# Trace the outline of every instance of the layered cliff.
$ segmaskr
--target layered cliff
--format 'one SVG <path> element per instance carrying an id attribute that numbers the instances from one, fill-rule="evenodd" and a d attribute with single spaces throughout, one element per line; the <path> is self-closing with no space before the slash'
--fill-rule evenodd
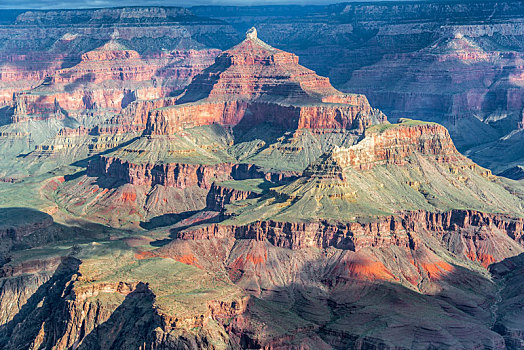
<path id="1" fill-rule="evenodd" d="M 255 166 L 250 164 L 236 164 L 222 163 L 214 165 L 188 164 L 135 164 L 123 162 L 119 159 L 105 157 L 101 157 L 89 163 L 87 174 L 88 176 L 97 177 L 105 177 L 133 185 L 144 185 L 152 187 L 158 185 L 183 189 L 194 186 L 209 189 L 214 181 L 220 181 L 229 180 L 234 178 L 239 180 L 258 177 L 262 178 L 267 175 L 261 170 Z M 267 174 L 269 178 L 272 174 Z"/>
<path id="2" fill-rule="evenodd" d="M 130 137 L 106 136 L 99 138 L 71 137 L 66 139 L 57 133 L 62 127 L 97 129 L 93 134 L 97 135 L 99 130 L 122 133 L 143 131 L 148 111 L 137 112 L 137 107 L 125 108 L 135 101 L 137 105 L 164 97 L 168 97 L 188 84 L 192 77 L 211 64 L 219 52 L 212 38 L 206 39 L 208 34 L 235 36 L 228 26 L 213 20 L 198 17 L 183 9 L 151 9 L 104 9 L 66 12 L 68 18 L 79 17 L 57 27 L 59 11 L 37 12 L 16 12 L 12 18 L 10 13 L 0 27 L 0 35 L 7 43 L 0 48 L 1 61 L 0 68 L 0 127 L 4 136 L 0 140 L 0 148 L 9 154 L 0 170 L 0 175 L 8 177 L 24 177 L 29 173 L 42 172 L 77 161 L 128 141 Z M 47 158 L 49 164 L 43 167 L 35 165 L 34 158 L 41 160 Z M 14 171 L 13 163 L 25 162 L 24 170 Z M 36 153 L 25 159 L 11 159 L 21 154 L 25 155 L 36 149 Z M 22 138 L 11 137 L 14 132 L 27 134 Z M 143 26 L 142 15 L 148 17 L 148 26 Z M 112 25 L 117 17 L 120 21 L 116 26 Z M 38 33 L 47 39 L 42 41 Z M 158 108 L 164 103 L 157 103 Z"/>
<path id="3" fill-rule="evenodd" d="M 521 231 L 522 220 L 514 220 L 509 217 L 457 210 L 444 213 L 413 212 L 366 223 L 349 223 L 321 221 L 296 223 L 267 221 L 238 226 L 216 224 L 188 230 L 177 231 L 177 239 L 149 255 L 177 258 L 186 257 L 186 263 L 208 270 L 225 269 L 230 279 L 256 297 L 258 303 L 248 304 L 244 313 L 232 318 L 227 329 L 232 333 L 241 332 L 252 347 L 290 346 L 302 341 L 312 348 L 345 346 L 350 347 L 411 347 L 414 341 L 420 347 L 434 346 L 447 348 L 460 343 L 503 348 L 510 342 L 518 341 L 518 331 L 504 337 L 491 330 L 491 317 L 496 317 L 496 302 L 494 295 L 496 287 L 482 277 L 484 267 L 518 253 L 524 249 L 508 235 Z M 395 319 L 403 326 L 385 330 L 372 324 L 361 325 L 363 316 L 389 323 Z M 217 245 L 228 253 L 210 258 Z M 411 309 L 405 314 L 398 312 L 398 303 Z M 432 335 L 419 336 L 423 328 Z M 415 312 L 425 303 L 424 313 Z M 333 324 L 332 315 L 339 315 L 338 321 Z M 471 318 L 477 318 L 480 323 L 471 323 Z M 464 289 L 476 291 L 472 295 Z M 353 313 L 343 312 L 349 307 Z M 287 330 L 284 337 L 281 329 Z"/>
<path id="4" fill-rule="evenodd" d="M 354 145 L 347 147 L 336 147 L 328 151 L 304 170 L 302 177 L 283 186 L 272 188 L 269 195 L 246 207 L 232 208 L 232 222 L 243 223 L 262 218 L 290 221 L 313 220 L 318 217 L 336 220 L 353 220 L 364 217 L 372 217 L 422 209 L 430 211 L 444 211 L 455 208 L 468 208 L 482 211 L 512 213 L 518 216 L 521 211 L 521 198 L 518 191 L 508 188 L 486 169 L 480 167 L 457 152 L 446 130 L 439 125 L 408 121 L 402 123 L 379 125 L 368 129 L 364 137 Z"/>
<path id="5" fill-rule="evenodd" d="M 206 48 L 215 48 L 217 43 L 223 43 L 226 47 L 229 40 L 216 41 L 209 33 L 215 33 L 219 36 L 230 38 L 236 35 L 223 23 L 196 16 L 186 9 L 178 8 L 121 8 L 113 9 L 38 12 L 30 11 L 19 11 L 14 17 L 6 16 L 7 23 L 3 23 L 2 36 L 9 42 L 2 48 L 1 85 L 3 103 L 8 103 L 13 91 L 27 90 L 39 85 L 47 78 L 52 78 L 58 88 L 63 83 L 71 83 L 70 89 L 94 79 L 102 81 L 112 77 L 117 80 L 146 81 L 152 78 L 164 80 L 175 89 L 185 85 L 194 73 L 210 64 L 208 60 L 213 58 L 217 52 Z M 41 41 L 35 28 L 44 33 L 47 40 Z M 115 27 L 107 25 L 119 21 Z M 10 29 L 13 25 L 17 28 L 14 32 Z M 142 25 L 145 19 L 147 26 Z M 62 22 L 67 17 L 68 21 Z"/>
<path id="6" fill-rule="evenodd" d="M 452 342 L 502 348 L 506 340 L 490 329 L 490 310 L 495 304 L 495 287 L 478 272 L 485 252 L 497 253 L 493 259 L 498 260 L 511 249 L 523 251 L 507 234 L 512 230 L 511 218 L 470 211 L 455 211 L 442 214 L 430 214 L 422 211 L 367 224 L 321 224 L 327 231 L 340 232 L 344 227 L 362 238 L 354 248 L 342 245 L 319 249 L 297 244 L 285 250 L 269 236 L 241 235 L 237 237 L 208 239 L 198 237 L 175 240 L 153 252 L 143 243 L 149 239 L 144 236 L 114 236 L 109 240 L 71 246 L 70 256 L 44 265 L 48 272 L 45 276 L 37 269 L 23 271 L 16 268 L 20 258 L 10 264 L 15 272 L 1 278 L 0 296 L 6 305 L 17 305 L 12 301 L 28 299 L 26 307 L 11 310 L 0 327 L 0 341 L 7 347 L 27 347 L 35 344 L 65 348 L 96 348 L 105 346 L 122 349 L 141 344 L 152 347 L 225 348 L 230 347 L 290 347 L 298 343 L 310 348 L 345 346 L 380 346 L 388 348 L 403 346 L 415 340 L 422 346 L 448 347 Z M 372 325 L 348 328 L 371 311 L 373 318 L 387 323 L 395 319 L 404 325 L 387 334 Z M 300 233 L 311 231 L 315 223 L 294 225 L 288 229 L 278 223 L 268 224 L 279 234 L 293 232 L 294 242 L 301 243 Z M 396 305 L 407 298 L 411 306 L 406 313 L 396 312 Z M 430 330 L 428 336 L 414 336 L 437 321 L 438 327 Z M 46 251 L 32 253 L 32 257 L 45 261 Z M 334 324 L 330 320 L 332 314 L 347 315 Z M 413 307 L 425 309 L 424 314 L 417 314 Z M 18 294 L 21 290 L 31 294 L 30 298 Z M 354 314 L 342 312 L 350 306 Z M 394 300 L 382 299 L 383 292 Z M 262 234 L 264 224 L 255 229 Z"/>
<path id="7" fill-rule="evenodd" d="M 160 306 L 158 298 L 162 298 L 154 286 L 140 282 L 110 282 L 85 284 L 85 276 L 81 273 L 83 266 L 80 260 L 70 257 L 64 257 L 58 266 L 49 266 L 50 270 L 46 278 L 28 275 L 11 276 L 2 280 L 0 296 L 4 302 L 11 303 L 16 300 L 23 301 L 23 295 L 15 295 L 22 290 L 28 292 L 36 285 L 36 289 L 19 310 L 9 310 L 14 312 L 3 321 L 0 327 L 0 341 L 3 346 L 13 348 L 23 347 L 46 346 L 62 349 L 72 348 L 87 349 L 105 347 L 124 349 L 140 344 L 152 347 L 163 347 L 174 348 L 183 346 L 193 348 L 212 342 L 219 348 L 223 348 L 229 341 L 227 333 L 215 325 L 215 319 L 219 317 L 231 317 L 240 311 L 242 299 L 235 301 L 225 298 L 219 302 L 213 300 L 207 301 L 203 307 L 186 315 L 181 313 L 169 314 Z M 135 332 L 137 328 L 141 329 L 140 333 Z"/>
<path id="8" fill-rule="evenodd" d="M 272 179 L 251 179 L 253 178 L 242 181 L 237 180 L 228 182 L 214 182 L 209 191 L 206 200 L 207 208 L 211 210 L 221 211 L 225 209 L 225 206 L 234 202 L 258 197 L 262 194 L 264 190 L 270 187 L 271 183 L 267 181 Z"/>
<path id="9" fill-rule="evenodd" d="M 333 88 L 327 78 L 320 77 L 310 70 L 298 64 L 298 57 L 270 46 L 259 39 L 255 27 L 246 33 L 246 39 L 217 57 L 214 64 L 195 77 L 177 100 L 175 106 L 163 108 L 152 112 L 148 122 L 147 131 L 152 134 L 170 135 L 185 128 L 214 123 L 232 126 L 239 124 L 253 126 L 263 122 L 271 123 L 286 129 L 306 128 L 313 129 L 355 129 L 362 132 L 366 126 L 386 120 L 385 116 L 371 108 L 366 98 L 360 95 L 345 95 Z"/>
<path id="10" fill-rule="evenodd" d="M 426 156 L 430 156 L 437 162 L 446 164 L 463 163 L 472 163 L 457 151 L 446 129 L 438 124 L 429 124 L 406 120 L 398 124 L 385 124 L 367 129 L 364 139 L 354 146 L 346 149 L 336 148 L 330 155 L 335 163 L 342 168 L 351 167 L 361 170 L 367 170 L 376 165 L 386 165 L 391 164 L 406 165 L 409 157 L 416 153 Z M 316 170 L 312 168 L 307 173 L 313 174 Z M 488 170 L 485 175 L 490 175 Z"/>
<path id="11" fill-rule="evenodd" d="M 348 100 L 354 100 L 356 104 L 346 105 L 345 103 L 338 105 L 323 103 L 316 105 L 310 105 L 299 102 L 295 105 L 289 105 L 277 103 L 238 101 L 201 103 L 162 108 L 152 111 L 147 123 L 147 131 L 152 134 L 165 135 L 171 135 L 186 128 L 215 123 L 233 126 L 239 124 L 253 126 L 262 123 L 271 123 L 278 127 L 285 129 L 307 128 L 312 130 L 339 129 L 354 129 L 362 132 L 366 127 L 378 122 L 382 122 L 386 120 L 385 116 L 378 111 L 371 108 L 366 98 L 360 94 Z M 196 114 L 200 118 L 193 118 Z"/>
<path id="12" fill-rule="evenodd" d="M 152 100 L 167 96 L 172 92 L 180 89 L 186 85 L 196 73 L 210 64 L 218 52 L 217 50 L 200 50 L 176 51 L 168 53 L 162 53 L 153 58 L 143 57 L 137 52 L 126 48 L 114 41 L 109 41 L 99 48 L 82 54 L 80 62 L 72 67 L 58 70 L 46 78 L 36 87 L 23 94 L 15 96 L 14 101 L 15 108 L 13 122 L 20 121 L 24 116 L 34 118 L 44 118 L 52 112 L 55 106 L 59 106 L 70 115 L 81 115 L 89 111 L 96 113 L 103 109 L 103 113 L 119 113 L 132 102 L 136 100 Z M 176 75 L 171 75 L 175 69 Z"/>
<path id="13" fill-rule="evenodd" d="M 480 148 L 470 154 L 476 161 L 498 173 L 521 162 L 517 150 L 521 149 L 521 138 L 512 134 L 521 122 L 522 102 L 519 67 L 522 26 L 520 1 L 501 2 L 480 1 L 465 13 L 463 4 L 344 4 L 325 6 L 283 7 L 196 7 L 192 9 L 155 8 L 101 9 L 63 12 L 69 20 L 60 27 L 56 26 L 59 11 L 5 13 L 1 34 L 6 41 L 0 52 L 2 58 L 0 92 L 1 106 L 14 105 L 13 94 L 28 91 L 18 103 L 36 112 L 32 118 L 54 118 L 54 102 L 77 118 L 89 119 L 82 110 L 106 117 L 134 99 L 151 99 L 176 94 L 197 74 L 213 62 L 219 51 L 235 44 L 246 28 L 256 25 L 262 38 L 270 44 L 293 53 L 274 51 L 274 55 L 260 55 L 260 48 L 250 47 L 255 54 L 247 58 L 234 52 L 223 56 L 222 63 L 239 84 L 227 84 L 228 78 L 202 89 L 217 70 L 210 69 L 195 83 L 193 92 L 185 96 L 185 101 L 195 101 L 209 95 L 213 98 L 235 93 L 250 99 L 276 88 L 285 91 L 284 95 L 304 98 L 304 88 L 323 93 L 331 91 L 327 80 L 304 71 L 290 70 L 296 84 L 279 84 L 274 77 L 262 75 L 265 88 L 253 84 L 253 77 L 241 70 L 252 63 L 276 61 L 288 66 L 293 65 L 299 55 L 304 65 L 329 78 L 336 87 L 345 91 L 365 93 L 375 107 L 379 107 L 394 118 L 405 116 L 435 121 L 445 125 L 461 151 L 478 144 Z M 340 124 L 329 117 L 324 126 Z M 499 157 L 498 153 L 508 147 L 514 150 Z M 148 112 L 136 116 L 145 124 Z M 41 42 L 35 27 L 48 39 Z M 20 114 L 15 120 L 28 120 L 27 114 Z M 106 26 L 115 19 L 120 21 L 116 27 Z M 104 93 L 91 82 L 101 82 Z M 33 144 L 20 153 L 26 153 L 33 148 Z M 170 127 L 165 132 L 171 132 L 178 127 Z M 351 125 L 350 119 L 342 124 Z"/>
<path id="14" fill-rule="evenodd" d="M 75 204 L 83 208 L 85 204 L 115 207 L 114 199 L 127 198 L 131 206 L 125 214 L 137 213 L 142 219 L 154 214 L 162 214 L 158 199 L 151 198 L 154 193 L 165 202 L 173 202 L 163 212 L 200 210 L 207 199 L 202 194 L 209 190 L 213 181 L 238 180 L 253 178 L 263 178 L 278 182 L 285 178 L 295 176 L 324 151 L 334 145 L 351 145 L 370 125 L 387 122 L 385 115 L 370 106 L 366 98 L 361 95 L 342 94 L 331 86 L 328 79 L 317 76 L 313 71 L 299 65 L 297 56 L 271 47 L 258 39 L 254 27 L 242 42 L 217 57 L 214 64 L 198 75 L 180 95 L 149 101 L 135 101 L 129 104 L 124 113 L 111 119 L 115 124 L 123 126 L 123 132 L 140 131 L 146 119 L 145 129 L 142 135 L 113 151 L 90 160 L 87 167 L 88 180 L 75 178 L 65 185 L 66 202 L 69 202 L 70 191 L 77 186 L 78 191 L 85 192 L 89 187 L 96 198 L 91 201 Z M 104 128 L 99 126 L 88 133 L 98 133 L 96 150 L 102 150 Z M 175 202 L 181 191 L 192 200 Z M 40 147 L 39 151 L 59 149 L 58 144 L 46 148 Z M 130 140 L 119 137 L 120 142 Z M 212 87 L 208 92 L 203 86 Z M 87 130 L 77 129 L 81 133 Z M 153 199 L 155 204 L 148 204 Z"/>
<path id="15" fill-rule="evenodd" d="M 431 232 L 440 240 L 450 244 L 449 249 L 465 258 L 480 262 L 486 267 L 496 261 L 500 261 L 513 255 L 512 249 L 522 249 L 511 243 L 511 239 L 524 246 L 524 218 L 515 219 L 510 216 L 498 214 L 490 214 L 469 210 L 454 210 L 449 212 L 437 213 L 421 211 L 402 213 L 397 216 L 384 217 L 372 222 L 355 222 L 351 223 L 322 221 L 312 222 L 293 222 L 259 221 L 239 226 L 215 224 L 178 233 L 177 238 L 185 240 L 205 240 L 235 238 L 270 242 L 274 246 L 292 249 L 314 248 L 323 249 L 330 247 L 347 250 L 356 251 L 371 247 L 383 249 L 388 247 L 395 246 L 416 250 L 424 239 L 417 235 L 421 232 Z M 453 245 L 454 235 L 462 236 L 462 244 Z"/>
<path id="16" fill-rule="evenodd" d="M 488 171 L 479 167 L 457 152 L 447 132 L 442 126 L 405 120 L 398 124 L 375 126 L 366 130 L 365 136 L 352 147 L 334 149 L 306 169 L 302 177 L 286 185 L 268 188 L 260 195 L 227 204 L 222 223 L 196 223 L 194 227 L 176 226 L 171 230 L 173 241 L 146 255 L 150 257 L 169 257 L 206 270 L 225 269 L 230 280 L 261 299 L 265 312 L 263 317 L 256 305 L 248 305 L 245 313 L 234 318 L 227 329 L 231 332 L 242 332 L 252 347 L 290 346 L 301 339 L 312 347 L 414 347 L 451 347 L 462 342 L 501 349 L 520 342 L 521 330 L 512 323 L 521 316 L 509 314 L 510 297 L 515 294 L 511 288 L 504 292 L 508 299 L 502 304 L 495 285 L 485 279 L 486 269 L 523 251 L 522 197 L 508 188 Z M 287 338 L 272 326 L 282 314 L 274 315 L 273 307 L 292 313 L 295 321 L 287 324 Z M 231 195 L 246 196 L 248 187 L 228 183 L 229 192 L 215 187 L 212 198 L 221 200 Z M 385 331 L 371 324 L 360 325 L 363 316 L 386 322 L 399 321 L 403 326 Z M 409 316 L 398 314 L 398 305 L 426 304 L 424 315 L 411 310 Z M 218 246 L 228 252 L 219 256 L 220 265 L 208 254 Z M 261 318 L 268 326 L 257 332 L 251 331 Z M 483 320 L 473 326 L 470 316 Z M 420 336 L 421 329 L 427 329 L 431 335 Z M 354 311 L 348 316 L 344 310 L 349 307 Z M 334 324 L 331 315 L 341 315 Z M 442 302 L 453 306 L 442 309 Z M 465 206 L 473 209 L 450 209 Z M 474 295 L 464 291 L 470 287 Z M 451 310 L 460 309 L 460 316 Z"/>

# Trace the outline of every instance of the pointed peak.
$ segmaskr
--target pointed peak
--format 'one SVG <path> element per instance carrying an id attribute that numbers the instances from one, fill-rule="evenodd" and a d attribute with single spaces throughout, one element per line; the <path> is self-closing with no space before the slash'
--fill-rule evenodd
<path id="1" fill-rule="evenodd" d="M 246 39 L 257 39 L 257 31 L 255 27 L 251 27 L 246 33 Z"/>
<path id="2" fill-rule="evenodd" d="M 258 38 L 257 31 L 255 27 L 251 27 L 246 33 L 245 39 L 241 42 L 225 52 L 236 55 L 246 55 L 244 54 L 263 56 L 269 56 L 279 52 L 283 53 L 284 52 L 271 46 Z"/>

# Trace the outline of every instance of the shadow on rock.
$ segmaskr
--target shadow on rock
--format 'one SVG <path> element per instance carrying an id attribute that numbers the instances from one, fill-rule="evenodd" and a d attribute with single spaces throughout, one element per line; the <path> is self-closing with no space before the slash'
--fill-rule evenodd
<path id="1" fill-rule="evenodd" d="M 207 211 L 191 211 L 175 214 L 165 214 L 154 218 L 147 222 L 141 222 L 140 227 L 147 229 L 153 229 L 161 227 L 172 226 L 169 230 L 170 234 L 170 238 L 158 240 L 150 243 L 152 246 L 159 247 L 166 245 L 176 239 L 179 232 L 198 225 L 209 224 L 218 222 L 220 218 L 219 212 L 211 211 Z"/>
<path id="2" fill-rule="evenodd" d="M 298 251 L 293 252 L 270 247 L 267 253 L 257 250 L 246 251 L 238 241 L 229 256 L 231 261 L 228 273 L 234 282 L 252 295 L 245 313 L 227 322 L 225 326 L 233 337 L 237 338 L 241 347 L 257 348 L 272 347 L 289 347 L 293 344 L 312 349 L 345 349 L 452 348 L 457 347 L 504 348 L 504 339 L 492 329 L 493 306 L 496 302 L 496 287 L 489 279 L 475 271 L 456 266 L 448 274 L 433 277 L 426 291 L 419 292 L 395 281 L 393 277 L 367 278 L 352 277 L 346 273 L 353 268 L 340 260 L 326 257 L 305 262 L 301 268 L 292 267 L 298 259 L 304 259 L 304 255 Z M 367 265 L 361 272 L 366 273 L 372 272 Z M 356 254 L 349 252 L 340 254 Z"/>
<path id="3" fill-rule="evenodd" d="M 132 349 L 136 348 L 142 344 L 151 342 L 152 332 L 156 327 L 160 326 L 159 320 L 153 307 L 155 296 L 146 284 L 140 282 L 132 293 L 127 295 L 125 299 L 111 315 L 109 319 L 95 328 L 87 335 L 76 349 L 82 350 L 93 349 Z"/>
<path id="4" fill-rule="evenodd" d="M 170 213 L 157 216 L 153 218 L 146 222 L 140 222 L 140 227 L 149 230 L 161 227 L 173 225 L 181 221 L 190 217 L 199 211 L 187 211 L 180 213 Z"/>
<path id="5" fill-rule="evenodd" d="M 500 286 L 499 299 L 495 309 L 495 321 L 493 329 L 504 337 L 508 349 L 523 349 L 524 343 L 524 252 L 520 255 L 505 259 L 500 262 L 492 264 L 489 269 L 493 276 Z"/>
<path id="6" fill-rule="evenodd" d="M 13 319 L 0 327 L 0 348 L 7 349 L 15 349 L 44 348 L 49 349 L 56 345 L 57 341 L 64 336 L 67 330 L 67 323 L 64 317 L 67 311 L 67 306 L 66 301 L 72 289 L 72 283 L 68 283 L 75 279 L 80 264 L 80 260 L 70 257 L 64 257 L 51 278 L 40 286 L 20 309 Z"/>

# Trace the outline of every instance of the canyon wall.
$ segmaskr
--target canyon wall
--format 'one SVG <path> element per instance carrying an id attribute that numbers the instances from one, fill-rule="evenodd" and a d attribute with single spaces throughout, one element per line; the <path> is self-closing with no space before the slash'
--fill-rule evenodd
<path id="1" fill-rule="evenodd" d="M 29 11 L 12 11 L 0 27 L 0 37 L 7 41 L 0 49 L 0 107 L 16 103 L 25 105 L 24 114 L 45 114 L 45 103 L 57 104 L 67 111 L 78 114 L 85 110 L 107 109 L 118 112 L 134 99 L 153 99 L 165 96 L 185 86 L 193 76 L 212 63 L 220 48 L 226 47 L 236 35 L 230 27 L 218 21 L 197 17 L 186 9 L 174 8 L 114 9 L 35 12 Z M 21 91 L 30 91 L 18 98 L 21 102 L 13 102 L 13 94 Z M 116 27 L 108 26 L 116 20 L 120 21 Z"/>
<path id="2" fill-rule="evenodd" d="M 143 163 L 145 164 L 136 164 L 117 158 L 101 156 L 89 162 L 87 169 L 87 176 L 109 179 L 117 183 L 125 183 L 140 186 L 144 185 L 150 187 L 158 185 L 183 189 L 188 187 L 195 186 L 206 189 L 210 189 L 213 183 L 232 179 L 239 180 L 254 178 L 264 178 L 270 181 L 280 181 L 285 178 L 292 177 L 296 177 L 296 173 L 283 171 L 269 172 L 253 164 L 241 164 L 221 163 L 212 165 L 200 164 L 187 164 L 181 163 L 159 164 Z"/>
<path id="3" fill-rule="evenodd" d="M 228 126 L 243 125 L 247 127 L 253 127 L 262 123 L 270 123 L 285 130 L 289 129 L 306 128 L 312 131 L 326 129 L 356 129 L 361 132 L 375 120 L 384 120 L 383 115 L 377 110 L 372 109 L 364 96 L 359 96 L 357 105 L 334 105 L 327 103 L 316 106 L 303 106 L 283 105 L 276 103 L 253 102 L 243 101 L 219 102 L 211 102 L 183 105 L 179 105 L 153 110 L 147 120 L 146 132 L 158 135 L 171 135 L 186 128 L 217 123 Z"/>
<path id="4" fill-rule="evenodd" d="M 405 160 L 415 152 L 425 155 L 430 155 L 434 157 L 436 161 L 443 163 L 451 163 L 459 161 L 465 162 L 469 162 L 467 159 L 458 153 L 446 129 L 440 125 L 436 124 L 425 124 L 409 126 L 410 125 L 402 126 L 410 122 L 398 125 L 386 126 L 379 126 L 375 129 L 385 128 L 385 131 L 371 129 L 367 131 L 364 139 L 356 145 L 347 149 L 333 151 L 333 157 L 341 167 L 347 167 L 349 166 L 360 169 L 368 169 L 377 164 L 390 164 L 405 165 Z"/>
<path id="5" fill-rule="evenodd" d="M 495 228 L 505 233 L 511 238 L 522 244 L 524 237 L 524 220 L 497 214 L 490 214 L 469 210 L 453 210 L 445 213 L 434 213 L 422 211 L 410 212 L 396 216 L 386 217 L 375 222 L 365 223 L 332 223 L 325 221 L 307 223 L 275 222 L 276 221 L 256 222 L 242 226 L 231 226 L 219 224 L 214 224 L 204 227 L 179 233 L 178 238 L 192 240 L 234 237 L 240 239 L 246 239 L 267 240 L 276 246 L 292 249 L 299 249 L 307 247 L 325 248 L 330 247 L 341 249 L 357 250 L 367 247 L 384 247 L 390 244 L 415 247 L 417 242 L 413 240 L 409 233 L 424 230 L 439 232 L 443 234 L 447 231 L 455 231 L 461 229 L 488 227 Z"/>

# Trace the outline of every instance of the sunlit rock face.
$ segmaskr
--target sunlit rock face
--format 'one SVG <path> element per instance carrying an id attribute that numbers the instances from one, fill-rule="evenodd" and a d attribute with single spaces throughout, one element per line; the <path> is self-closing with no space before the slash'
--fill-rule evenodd
<path id="1" fill-rule="evenodd" d="M 18 178 L 26 176 L 28 168 L 44 170 L 111 148 L 129 140 L 130 133 L 141 133 L 145 127 L 148 110 L 166 105 L 162 98 L 175 95 L 197 74 L 212 63 L 217 55 L 236 40 L 236 35 L 230 26 L 218 21 L 199 17 L 182 8 L 121 8 L 114 9 L 56 11 L 6 11 L 0 26 L 0 37 L 6 42 L 0 49 L 0 145 L 7 157 L 0 171 L 0 177 Z M 32 153 L 28 162 L 34 165 L 22 170 L 12 166 L 11 160 L 21 153 Z M 44 157 L 50 160 L 46 165 L 36 165 L 32 160 Z M 60 133 L 61 129 L 78 129 L 77 131 Z M 221 41 L 213 41 L 220 36 Z"/>
<path id="2" fill-rule="evenodd" d="M 384 121 L 385 117 L 371 108 L 365 96 L 352 94 L 344 94 L 333 88 L 327 78 L 318 76 L 312 71 L 300 65 L 296 55 L 273 48 L 257 37 L 256 29 L 252 28 L 241 43 L 226 51 L 216 58 L 215 63 L 193 79 L 191 83 L 177 99 L 175 106 L 158 110 L 151 113 L 147 128 L 151 134 L 169 135 L 188 127 L 216 123 L 232 126 L 242 123 L 251 126 L 265 121 L 287 128 L 332 129 L 362 129 L 374 123 Z"/>
<path id="3" fill-rule="evenodd" d="M 173 8 L 112 9 L 36 12 L 17 11 L 6 14 L 0 33 L 7 41 L 0 51 L 2 66 L 0 70 L 0 105 L 7 106 L 7 118 L 16 121 L 59 119 L 61 126 L 71 127 L 61 110 L 87 124 L 99 124 L 111 114 L 118 113 L 132 102 L 178 94 L 194 76 L 213 63 L 215 57 L 245 37 L 245 29 L 255 24 L 258 31 L 249 33 L 250 39 L 262 39 L 269 44 L 297 55 L 275 55 L 277 60 L 301 59 L 301 64 L 330 79 L 331 83 L 340 91 L 365 94 L 373 106 L 381 109 L 393 120 L 403 117 L 435 121 L 445 125 L 460 150 L 496 173 L 521 164 L 522 136 L 518 126 L 522 115 L 521 76 L 520 71 L 522 31 L 521 10 L 517 3 L 480 1 L 473 4 L 373 4 L 345 4 L 315 7 L 246 8 L 198 7 L 189 10 Z M 238 86 L 221 86 L 191 93 L 182 101 L 198 100 L 205 95 L 215 98 L 234 90 L 247 96 L 262 96 L 268 92 L 258 91 L 245 76 Z M 43 137 L 24 138 L 24 152 L 30 151 Z M 327 80 L 314 78 L 303 82 L 324 90 Z M 278 87 L 287 91 L 288 96 L 303 93 L 294 84 Z M 19 113 L 13 116 L 14 106 L 26 106 Z M 35 25 L 47 40 L 38 40 Z M 115 20 L 121 23 L 115 26 L 99 27 Z M 148 113 L 140 113 L 138 119 L 145 119 Z M 60 126 L 56 125 L 49 132 L 56 133 Z M 241 75 L 246 73 L 232 70 L 231 74 Z M 85 114 L 98 116 L 94 120 Z M 145 128 L 145 120 L 138 127 Z"/>
<path id="4" fill-rule="evenodd" d="M 47 78 L 46 84 L 53 83 L 66 85 L 66 90 L 71 90 L 89 82 L 98 83 L 108 80 L 135 81 L 145 81 L 156 78 L 160 86 L 163 79 L 170 79 L 173 88 L 178 89 L 188 82 L 197 66 L 204 67 L 210 64 L 217 53 L 213 45 L 206 45 L 194 39 L 191 32 L 184 27 L 185 23 L 200 19 L 184 9 L 150 9 L 114 9 L 82 10 L 64 12 L 50 11 L 42 13 L 36 12 L 21 12 L 12 22 L 18 29 L 13 33 L 6 26 L 2 33 L 9 43 L 3 47 L 2 53 L 5 57 L 2 67 L 1 79 L 9 88 L 9 83 L 20 84 L 25 81 L 27 87 L 36 87 Z M 38 35 L 33 29 L 35 25 L 45 33 L 46 41 L 34 43 Z M 152 25 L 140 28 L 140 22 L 148 21 Z M 103 26 L 116 20 L 120 23 L 115 26 Z M 227 29 L 216 25 L 217 31 Z M 59 21 L 63 26 L 57 27 Z"/>
<path id="5" fill-rule="evenodd" d="M 146 210 L 146 216 L 172 211 L 173 207 L 150 206 L 148 194 L 153 189 L 170 197 L 182 190 L 191 201 L 175 210 L 201 209 L 206 203 L 206 194 L 211 188 L 213 182 L 254 178 L 264 178 L 271 181 L 295 176 L 326 148 L 332 143 L 352 143 L 371 125 L 386 122 L 386 115 L 371 107 L 364 95 L 344 94 L 333 88 L 327 79 L 300 65 L 297 56 L 272 47 L 258 39 L 254 28 L 247 32 L 245 39 L 216 58 L 215 63 L 196 76 L 178 96 L 157 99 L 158 103 L 135 102 L 128 107 L 146 115 L 130 114 L 134 124 L 147 118 L 143 135 L 133 142 L 109 154 L 90 160 L 87 170 L 87 176 L 106 183 L 114 192 L 126 185 L 135 188 L 133 198 L 128 204 L 140 211 Z M 276 145 L 266 145 L 265 136 L 256 131 L 258 127 L 269 128 L 269 132 L 278 136 L 273 142 L 283 142 L 286 137 L 292 137 L 279 151 Z M 92 179 L 86 189 L 86 181 L 79 181 L 78 191 L 84 191 L 92 187 L 93 193 L 101 193 L 102 189 L 93 185 Z M 118 196 L 105 195 L 95 198 L 97 202 L 113 205 Z M 295 143 L 318 143 L 314 154 Z M 246 153 L 256 157 L 259 153 L 263 163 L 255 160 L 238 161 Z M 289 158 L 290 167 L 281 166 L 279 157 Z M 128 121 L 124 113 L 115 120 Z M 278 150 L 279 155 L 266 154 L 273 149 Z M 323 138 L 333 138 L 326 143 Z M 195 131 L 205 138 L 200 139 Z M 301 159 L 301 165 L 294 158 Z"/>

